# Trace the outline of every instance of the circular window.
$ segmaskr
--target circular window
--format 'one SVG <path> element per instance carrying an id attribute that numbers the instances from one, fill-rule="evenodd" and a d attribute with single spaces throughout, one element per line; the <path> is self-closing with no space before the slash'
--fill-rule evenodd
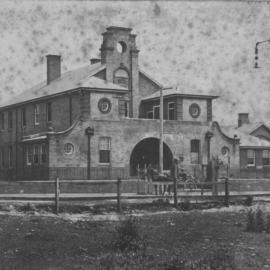
<path id="1" fill-rule="evenodd" d="M 65 154 L 70 155 L 74 152 L 74 145 L 71 143 L 66 143 L 64 146 L 64 150 Z"/>
<path id="2" fill-rule="evenodd" d="M 223 156 L 224 154 L 224 156 L 229 154 L 229 148 L 225 146 L 223 148 L 222 146 L 221 152 Z"/>
<path id="3" fill-rule="evenodd" d="M 126 43 L 122 41 L 121 41 L 117 43 L 117 47 L 116 47 L 118 52 L 120 53 L 124 53 L 126 51 L 127 47 Z"/>
<path id="4" fill-rule="evenodd" d="M 194 118 L 197 118 L 200 114 L 201 110 L 198 104 L 194 103 L 190 105 L 189 110 L 190 115 Z"/>
<path id="5" fill-rule="evenodd" d="M 106 98 L 103 98 L 99 100 L 98 105 L 99 110 L 103 113 L 109 113 L 111 109 L 111 104 L 110 100 Z"/>

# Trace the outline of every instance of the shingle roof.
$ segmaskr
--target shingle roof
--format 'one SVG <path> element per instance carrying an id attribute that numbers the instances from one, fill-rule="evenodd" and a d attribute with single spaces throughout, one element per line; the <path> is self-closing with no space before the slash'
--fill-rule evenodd
<path id="1" fill-rule="evenodd" d="M 0 105 L 0 107 L 4 107 L 20 103 L 50 95 L 58 94 L 69 90 L 76 89 L 82 87 L 86 88 L 103 89 L 110 89 L 122 91 L 126 91 L 128 89 L 113 83 L 111 83 L 93 76 L 100 71 L 104 70 L 106 67 L 106 65 L 101 65 L 101 63 L 95 63 L 97 64 L 88 65 L 72 71 L 67 72 L 62 74 L 60 78 L 53 81 L 48 84 L 45 82 L 39 84 L 25 91 Z"/>
<path id="2" fill-rule="evenodd" d="M 253 136 L 248 133 L 252 132 L 246 129 L 241 129 L 236 127 L 230 126 L 221 126 L 222 132 L 226 135 L 232 138 L 235 136 L 233 135 L 237 135 L 238 138 L 240 138 L 240 147 L 270 147 L 270 142 L 266 140 Z"/>

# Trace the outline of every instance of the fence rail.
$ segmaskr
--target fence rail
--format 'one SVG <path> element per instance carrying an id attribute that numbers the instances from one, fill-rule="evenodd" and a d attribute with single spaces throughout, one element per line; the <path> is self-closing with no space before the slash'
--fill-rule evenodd
<path id="1" fill-rule="evenodd" d="M 251 180 L 241 179 L 232 179 L 222 178 L 215 182 L 198 182 L 196 188 L 187 188 L 183 182 L 179 182 L 175 179 L 170 181 L 159 181 L 137 180 L 139 179 L 129 180 L 121 179 L 120 177 L 116 180 L 75 180 L 59 179 L 57 176 L 54 181 L 35 181 L 9 182 L 10 186 L 17 184 L 22 186 L 27 185 L 35 186 L 41 184 L 41 187 L 51 187 L 44 192 L 36 192 L 31 194 L 24 191 L 19 193 L 11 193 L 1 194 L 1 191 L 3 183 L 0 183 L 0 196 L 2 199 L 23 200 L 37 199 L 54 200 L 55 206 L 55 213 L 58 214 L 61 201 L 68 200 L 78 201 L 87 200 L 97 201 L 98 200 L 116 200 L 118 213 L 122 211 L 122 204 L 124 200 L 136 199 L 140 202 L 146 199 L 160 199 L 160 198 L 173 200 L 173 205 L 177 208 L 179 200 L 186 198 L 191 199 L 199 199 L 222 200 L 227 207 L 231 198 L 241 198 L 249 196 L 260 197 L 270 197 L 270 179 L 257 179 Z M 248 190 L 244 191 L 240 187 L 247 183 L 250 187 L 256 185 L 256 183 L 264 183 L 263 190 L 257 191 Z M 76 192 L 71 194 L 67 192 L 68 188 L 72 188 L 79 187 Z M 112 187 L 111 192 L 104 192 L 104 189 L 109 186 Z M 132 186 L 133 192 L 127 192 L 129 186 Z M 269 188 L 265 188 L 266 183 Z"/>

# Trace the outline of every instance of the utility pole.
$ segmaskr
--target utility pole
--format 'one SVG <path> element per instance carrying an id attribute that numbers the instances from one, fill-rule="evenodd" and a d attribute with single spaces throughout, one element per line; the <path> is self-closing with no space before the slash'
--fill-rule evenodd
<path id="1" fill-rule="evenodd" d="M 163 105 L 163 90 L 173 89 L 171 88 L 173 87 L 167 87 L 165 88 L 161 87 L 160 90 L 160 111 L 159 115 L 160 119 L 160 132 L 159 149 L 159 172 L 162 173 L 163 173 L 163 132 L 164 134 L 163 117 L 164 112 Z"/>

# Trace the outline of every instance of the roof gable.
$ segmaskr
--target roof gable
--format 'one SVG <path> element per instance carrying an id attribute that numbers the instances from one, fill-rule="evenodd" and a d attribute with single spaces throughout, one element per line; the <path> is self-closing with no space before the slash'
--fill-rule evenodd
<path id="1" fill-rule="evenodd" d="M 100 62 L 92 65 L 88 65 L 72 71 L 67 72 L 61 75 L 61 77 L 49 83 L 43 82 L 25 91 L 0 105 L 0 107 L 5 107 L 10 106 L 21 103 L 49 96 L 63 93 L 67 91 L 82 88 L 102 89 L 109 90 L 113 90 L 126 91 L 127 89 L 119 85 L 112 83 L 106 81 L 93 76 L 106 68 L 106 65 L 101 65 Z"/>

